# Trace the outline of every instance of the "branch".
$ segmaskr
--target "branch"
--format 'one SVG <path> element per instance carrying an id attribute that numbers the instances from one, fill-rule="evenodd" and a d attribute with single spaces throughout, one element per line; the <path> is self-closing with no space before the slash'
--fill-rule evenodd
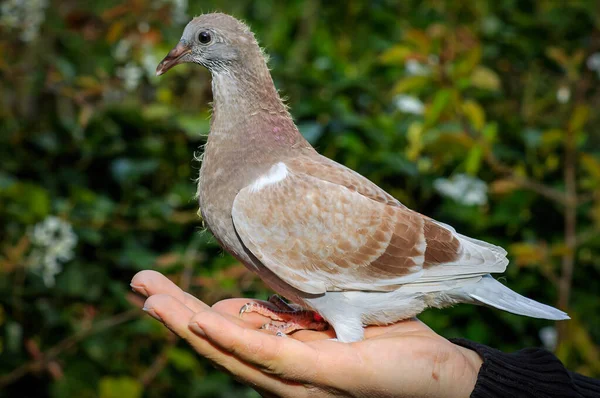
<path id="1" fill-rule="evenodd" d="M 132 309 L 103 320 L 98 322 L 91 326 L 83 329 L 64 339 L 43 353 L 40 358 L 26 363 L 20 366 L 7 374 L 0 376 L 0 389 L 3 388 L 29 373 L 44 368 L 49 362 L 53 360 L 64 351 L 72 347 L 82 340 L 92 335 L 109 329 L 133 319 L 139 315 L 139 309 Z"/>
<path id="2" fill-rule="evenodd" d="M 569 197 L 566 193 L 551 187 L 535 180 L 530 179 L 524 176 L 517 175 L 511 167 L 501 162 L 493 153 L 490 148 L 485 148 L 485 152 L 484 159 L 489 166 L 497 173 L 502 174 L 520 187 L 536 193 L 554 202 L 564 205 L 569 201 Z M 461 125 L 467 134 L 472 138 L 476 140 L 481 137 L 481 133 L 473 130 L 470 124 L 466 119 L 465 115 L 459 112 L 459 118 Z"/>

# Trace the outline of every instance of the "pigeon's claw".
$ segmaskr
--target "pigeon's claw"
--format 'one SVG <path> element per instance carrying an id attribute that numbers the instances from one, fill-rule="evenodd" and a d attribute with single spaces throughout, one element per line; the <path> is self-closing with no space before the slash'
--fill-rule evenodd
<path id="1" fill-rule="evenodd" d="M 244 313 L 250 313 L 254 312 L 269 318 L 276 321 L 285 321 L 279 314 L 290 312 L 294 311 L 282 310 L 275 310 L 256 302 L 250 302 L 242 306 L 239 313 L 240 317 L 242 317 Z"/>
<path id="2" fill-rule="evenodd" d="M 259 328 L 266 331 L 271 332 L 278 336 L 282 336 L 287 335 L 299 330 L 308 330 L 323 331 L 328 329 L 328 325 L 325 321 L 301 322 L 290 321 L 285 323 L 274 322 L 266 323 Z"/>
<path id="3" fill-rule="evenodd" d="M 299 309 L 294 306 L 287 303 L 277 296 L 272 296 L 268 301 L 276 307 L 275 309 L 257 302 L 250 302 L 241 307 L 239 314 L 241 318 L 243 314 L 253 312 L 264 316 L 274 321 L 262 325 L 260 329 L 279 334 L 289 334 L 299 330 L 311 330 L 322 331 L 328 329 L 328 323 L 318 314 L 312 311 Z"/>

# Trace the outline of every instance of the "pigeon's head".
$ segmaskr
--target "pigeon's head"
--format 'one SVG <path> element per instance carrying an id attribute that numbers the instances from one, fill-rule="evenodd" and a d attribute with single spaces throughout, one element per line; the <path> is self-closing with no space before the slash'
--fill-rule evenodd
<path id="1" fill-rule="evenodd" d="M 245 59 L 251 59 L 254 52 L 260 51 L 253 34 L 246 25 L 229 15 L 218 13 L 200 15 L 193 19 L 185 28 L 180 41 L 159 64 L 156 70 L 157 76 L 161 75 L 176 65 L 183 63 L 195 63 L 203 65 L 211 71 L 226 70 L 236 63 L 244 64 Z"/>

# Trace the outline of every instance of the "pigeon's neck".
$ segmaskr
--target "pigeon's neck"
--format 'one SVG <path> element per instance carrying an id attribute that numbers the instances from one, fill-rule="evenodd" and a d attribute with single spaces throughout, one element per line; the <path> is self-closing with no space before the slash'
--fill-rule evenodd
<path id="1" fill-rule="evenodd" d="M 285 105 L 280 98 L 264 60 L 261 55 L 254 63 L 245 63 L 243 68 L 224 69 L 213 72 L 212 86 L 213 92 L 213 113 L 209 140 L 226 139 L 231 145 L 235 144 L 243 146 L 250 145 L 260 145 L 267 149 L 274 146 L 293 146 L 303 139 L 299 133 Z"/>

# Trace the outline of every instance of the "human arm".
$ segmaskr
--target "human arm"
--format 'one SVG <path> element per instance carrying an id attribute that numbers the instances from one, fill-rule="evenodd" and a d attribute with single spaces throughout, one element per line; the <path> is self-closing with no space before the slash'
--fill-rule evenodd
<path id="1" fill-rule="evenodd" d="M 554 354 L 542 348 L 531 347 L 512 353 L 505 353 L 487 346 L 464 339 L 450 339 L 453 343 L 475 351 L 483 358 L 483 364 L 479 372 L 477 382 L 473 392 L 470 398 L 532 397 L 558 397 L 564 398 L 571 397 L 600 397 L 600 380 L 590 378 L 568 370 L 564 366 Z"/>

